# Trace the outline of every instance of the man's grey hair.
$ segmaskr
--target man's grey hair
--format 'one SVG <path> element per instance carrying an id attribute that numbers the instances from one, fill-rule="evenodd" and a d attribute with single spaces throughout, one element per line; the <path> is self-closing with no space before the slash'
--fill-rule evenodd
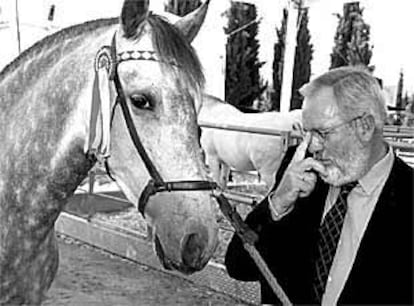
<path id="1" fill-rule="evenodd" d="M 348 66 L 330 70 L 305 85 L 300 89 L 300 93 L 305 97 L 310 97 L 324 87 L 328 87 L 332 88 L 338 106 L 341 114 L 345 120 L 350 120 L 358 116 L 365 114 L 370 114 L 374 117 L 376 126 L 378 130 L 382 131 L 386 117 L 386 105 L 384 95 L 377 79 L 370 74 L 365 68 L 357 66 Z"/>

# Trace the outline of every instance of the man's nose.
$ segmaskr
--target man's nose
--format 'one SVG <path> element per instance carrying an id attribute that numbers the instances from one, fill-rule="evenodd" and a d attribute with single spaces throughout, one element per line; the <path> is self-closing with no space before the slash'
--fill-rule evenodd
<path id="1" fill-rule="evenodd" d="M 310 143 L 308 149 L 308 151 L 312 154 L 317 154 L 321 152 L 322 152 L 324 145 L 323 147 L 323 143 L 322 139 L 321 139 L 314 134 L 312 134 L 311 137 Z"/>

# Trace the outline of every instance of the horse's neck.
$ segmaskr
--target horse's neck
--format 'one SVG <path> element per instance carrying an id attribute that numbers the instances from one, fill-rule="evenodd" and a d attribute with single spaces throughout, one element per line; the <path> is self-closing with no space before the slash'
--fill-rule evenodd
<path id="1" fill-rule="evenodd" d="M 76 37 L 69 41 L 63 41 L 38 54 L 34 53 L 33 57 L 21 62 L 14 70 L 3 76 L 0 82 L 0 91 L 6 94 L 1 99 L 2 112 L 0 116 L 0 138 L 2 145 L 0 153 L 0 210 L 7 211 L 8 207 L 22 207 L 30 204 L 32 216 L 50 216 L 50 220 L 54 220 L 68 197 L 86 175 L 94 161 L 87 159 L 83 151 L 83 146 L 87 130 L 88 104 L 91 100 L 94 55 L 99 48 L 104 36 L 108 36 L 108 29 L 96 32 L 97 39 L 92 34 Z M 34 228 L 41 226 L 41 219 L 36 219 L 31 226 Z"/>

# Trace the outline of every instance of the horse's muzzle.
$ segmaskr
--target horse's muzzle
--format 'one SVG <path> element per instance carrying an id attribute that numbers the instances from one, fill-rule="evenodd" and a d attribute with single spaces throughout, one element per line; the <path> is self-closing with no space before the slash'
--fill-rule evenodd
<path id="1" fill-rule="evenodd" d="M 166 256 L 161 243 L 160 239 L 156 235 L 154 240 L 156 252 L 164 268 L 168 270 L 176 270 L 182 273 L 187 274 L 191 274 L 198 271 L 202 270 L 204 268 L 208 261 L 204 255 L 206 247 L 208 242 L 206 237 L 201 237 L 204 236 L 196 233 L 191 233 L 186 235 L 183 239 L 181 246 L 181 262 L 177 262 L 171 259 Z"/>

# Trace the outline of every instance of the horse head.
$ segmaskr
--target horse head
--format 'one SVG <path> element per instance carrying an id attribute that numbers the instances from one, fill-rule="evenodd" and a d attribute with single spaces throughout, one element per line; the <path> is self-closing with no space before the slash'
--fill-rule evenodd
<path id="1" fill-rule="evenodd" d="M 212 255 L 217 244 L 217 227 L 214 209 L 214 201 L 209 190 L 208 177 L 201 156 L 197 136 L 196 114 L 201 102 L 201 94 L 204 82 L 204 78 L 199 60 L 190 44 L 203 22 L 207 11 L 208 1 L 195 11 L 184 17 L 173 25 L 161 17 L 148 11 L 148 1 L 125 0 L 120 19 L 120 26 L 113 38 L 111 49 L 114 64 L 111 73 L 113 77 L 118 98 L 112 107 L 113 111 L 111 121 L 111 154 L 108 160 L 109 170 L 129 200 L 140 205 L 140 210 L 152 227 L 156 251 L 166 269 L 174 268 L 184 273 L 189 273 L 202 269 Z M 161 189 L 165 191 L 171 189 L 179 189 L 172 192 L 155 193 Z M 139 145 L 134 138 L 139 138 Z"/>

